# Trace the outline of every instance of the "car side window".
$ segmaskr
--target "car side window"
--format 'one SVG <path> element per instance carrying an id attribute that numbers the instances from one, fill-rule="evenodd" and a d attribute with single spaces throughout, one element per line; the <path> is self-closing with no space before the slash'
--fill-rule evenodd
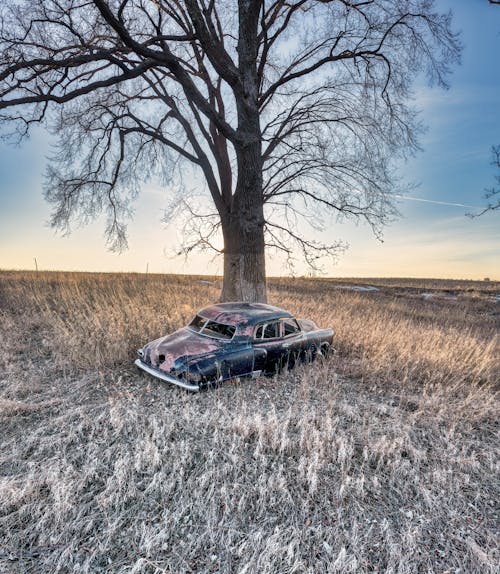
<path id="1" fill-rule="evenodd" d="M 276 338 L 280 336 L 280 324 L 279 320 L 274 322 L 268 323 L 265 326 L 263 335 L 263 339 L 269 339 Z"/>
<path id="2" fill-rule="evenodd" d="M 255 329 L 254 340 L 258 340 L 260 341 L 264 340 L 275 339 L 281 337 L 281 321 L 272 321 L 274 322 L 265 323 L 260 325 Z"/>
<path id="3" fill-rule="evenodd" d="M 296 320 L 294 319 L 286 319 L 284 320 L 283 321 L 283 329 L 284 337 L 298 333 L 300 330 L 299 326 Z"/>

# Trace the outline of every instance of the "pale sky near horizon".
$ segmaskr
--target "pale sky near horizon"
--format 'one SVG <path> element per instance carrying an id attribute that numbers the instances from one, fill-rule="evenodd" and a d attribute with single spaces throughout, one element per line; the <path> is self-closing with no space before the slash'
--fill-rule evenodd
<path id="1" fill-rule="evenodd" d="M 421 140 L 423 151 L 406 163 L 399 165 L 404 180 L 420 183 L 409 198 L 399 198 L 400 219 L 385 228 L 383 244 L 377 240 L 366 226 L 331 221 L 320 237 L 326 240 L 342 239 L 349 243 L 349 248 L 336 265 L 325 262 L 324 269 L 327 276 L 366 277 L 428 277 L 476 279 L 490 278 L 500 280 L 500 210 L 472 219 L 465 216 L 467 212 L 478 210 L 484 205 L 483 190 L 494 185 L 494 168 L 490 164 L 490 147 L 500 143 L 500 6 L 493 6 L 485 0 L 439 0 L 439 9 L 453 8 L 455 29 L 461 30 L 464 47 L 461 65 L 454 70 L 448 91 L 425 87 L 415 89 L 415 102 L 428 129 Z M 92 271 L 145 271 L 147 264 L 150 272 L 218 274 L 222 272 L 222 262 L 203 255 L 193 255 L 187 261 L 174 255 L 181 238 L 175 224 L 166 225 L 160 221 L 168 201 L 168 192 L 153 185 L 145 185 L 135 206 L 135 217 L 129 228 L 129 250 L 122 254 L 107 252 L 103 236 L 104 222 L 100 220 L 63 238 L 48 226 L 50 211 L 42 196 L 43 173 L 50 150 L 45 132 L 40 127 L 19 149 L 0 142 L 0 269 L 33 269 L 35 256 L 40 269 Z M 286 274 L 287 270 L 281 258 L 270 255 L 266 269 L 270 275 Z M 299 263 L 294 270 L 299 276 L 308 272 L 305 264 Z"/>

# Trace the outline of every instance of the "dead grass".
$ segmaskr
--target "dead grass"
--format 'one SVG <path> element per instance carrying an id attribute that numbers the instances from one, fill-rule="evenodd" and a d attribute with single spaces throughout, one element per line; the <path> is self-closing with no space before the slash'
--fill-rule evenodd
<path id="1" fill-rule="evenodd" d="M 44 401 L 37 403 L 29 403 L 21 401 L 4 399 L 0 399 L 0 417 L 14 415 L 30 414 L 46 407 L 60 403 L 56 400 Z"/>
<path id="2" fill-rule="evenodd" d="M 194 396 L 137 374 L 130 365 L 138 346 L 185 323 L 195 310 L 216 299 L 219 286 L 180 276 L 1 272 L 0 277 L 0 419 L 0 572 L 213 573 L 321 573 L 325 572 L 458 573 L 495 573 L 499 562 L 498 533 L 498 383 L 500 379 L 500 305 L 489 301 L 500 289 L 500 284 L 424 283 L 378 279 L 379 293 L 358 293 L 335 289 L 333 280 L 271 280 L 271 302 L 336 329 L 337 354 L 328 364 L 298 369 L 276 378 L 228 384 L 214 392 Z M 452 292 L 457 299 L 421 300 L 420 291 Z"/>

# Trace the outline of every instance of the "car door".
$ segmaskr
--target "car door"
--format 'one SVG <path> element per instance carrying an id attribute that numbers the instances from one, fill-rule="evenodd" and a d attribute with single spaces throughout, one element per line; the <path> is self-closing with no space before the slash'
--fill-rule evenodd
<path id="1" fill-rule="evenodd" d="M 263 361 L 259 368 L 269 373 L 277 372 L 281 365 L 281 360 L 283 353 L 281 331 L 282 326 L 280 320 L 271 320 L 257 325 L 254 331 L 253 346 L 256 351 L 256 360 Z M 266 350 L 265 356 L 257 351 Z"/>
<path id="2" fill-rule="evenodd" d="M 285 318 L 281 320 L 282 347 L 287 356 L 288 367 L 292 367 L 297 362 L 302 354 L 305 338 L 297 321 L 293 318 Z"/>
<path id="3" fill-rule="evenodd" d="M 248 345 L 243 346 L 235 344 L 227 349 L 220 364 L 220 367 L 223 372 L 223 378 L 232 378 L 251 374 L 253 370 L 254 358 L 252 349 L 248 347 Z"/>

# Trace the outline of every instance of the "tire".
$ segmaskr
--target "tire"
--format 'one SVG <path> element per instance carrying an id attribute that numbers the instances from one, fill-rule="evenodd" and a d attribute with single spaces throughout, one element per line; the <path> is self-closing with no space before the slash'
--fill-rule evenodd
<path id="1" fill-rule="evenodd" d="M 285 369 L 286 369 L 288 362 L 288 355 L 284 353 L 283 353 L 279 358 L 277 362 L 276 363 L 276 374 L 278 375 L 282 374 Z"/>
<path id="2" fill-rule="evenodd" d="M 207 386 L 212 388 L 216 388 L 220 386 L 224 381 L 224 380 L 228 378 L 225 374 L 228 375 L 228 370 L 227 372 L 228 365 L 226 361 L 222 361 L 220 365 L 217 365 L 217 369 L 214 378 L 207 382 Z"/>
<path id="3" fill-rule="evenodd" d="M 332 351 L 331 346 L 327 343 L 323 343 L 321 346 L 317 355 L 319 359 L 324 361 L 326 360 L 332 355 Z"/>
<path id="4" fill-rule="evenodd" d="M 313 350 L 311 349 L 306 349 L 301 352 L 300 360 L 302 364 L 312 364 L 315 358 L 315 354 Z"/>
<path id="5" fill-rule="evenodd" d="M 198 385 L 199 387 L 199 392 L 206 392 L 210 386 L 210 382 L 205 379 L 201 380 L 200 381 Z"/>

